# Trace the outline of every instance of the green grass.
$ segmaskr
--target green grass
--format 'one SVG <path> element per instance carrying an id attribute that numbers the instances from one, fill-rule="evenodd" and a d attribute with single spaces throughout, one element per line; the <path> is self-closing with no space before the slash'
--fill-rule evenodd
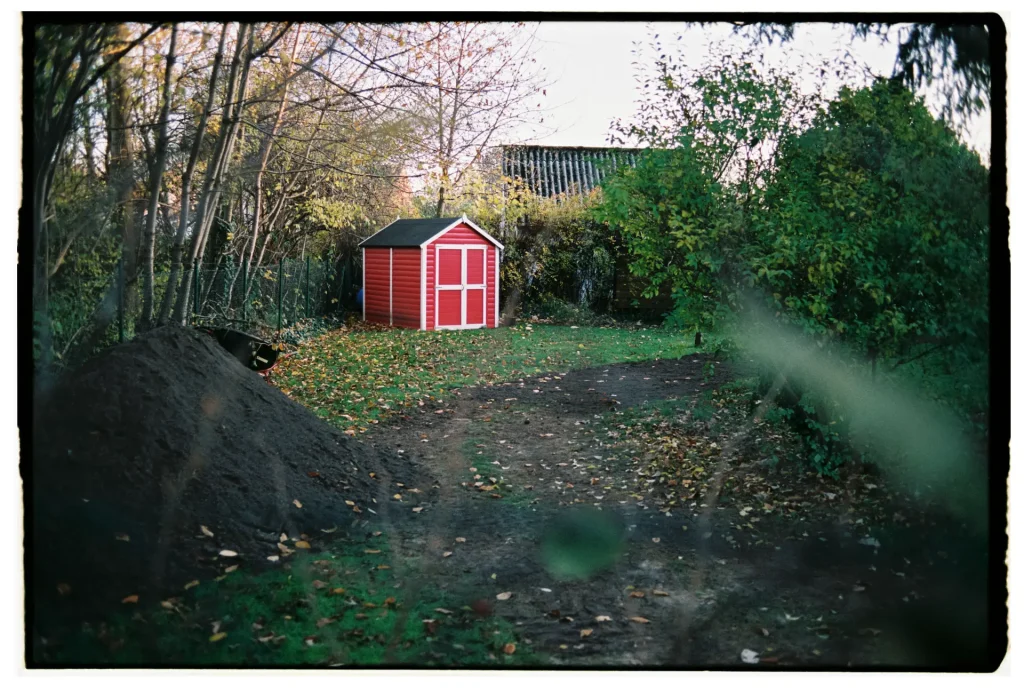
<path id="1" fill-rule="evenodd" d="M 426 587 L 411 593 L 406 574 L 415 574 L 416 564 L 392 565 L 386 541 L 374 539 L 358 544 L 340 542 L 324 553 L 309 555 L 300 550 L 290 563 L 291 570 L 277 567 L 259 574 L 246 573 L 244 567 L 186 592 L 184 596 L 157 606 L 124 605 L 125 612 L 103 625 L 84 628 L 50 645 L 50 662 L 71 665 L 111 665 L 248 666 L 258 665 L 367 666 L 419 665 L 426 666 L 512 666 L 528 664 L 532 659 L 530 649 L 517 641 L 508 621 L 495 617 L 480 618 L 454 595 Z M 503 650 L 509 642 L 517 645 L 511 656 Z M 215 638 L 214 629 L 227 636 Z M 416 600 L 407 603 L 404 593 Z"/>
<path id="2" fill-rule="evenodd" d="M 275 372 L 276 381 L 283 391 L 322 417 L 354 434 L 405 406 L 430 406 L 455 388 L 506 381 L 526 375 L 606 364 L 681 357 L 694 351 L 692 334 L 658 328 L 640 329 L 523 325 L 514 328 L 445 332 L 426 332 L 398 329 L 341 329 L 305 342 L 293 356 L 283 359 Z"/>

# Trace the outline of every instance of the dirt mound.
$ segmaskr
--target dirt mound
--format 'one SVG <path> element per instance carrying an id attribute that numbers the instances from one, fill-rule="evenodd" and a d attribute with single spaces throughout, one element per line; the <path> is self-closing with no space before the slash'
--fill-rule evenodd
<path id="1" fill-rule="evenodd" d="M 40 606 L 53 599 L 63 612 L 105 611 L 133 593 L 151 599 L 179 592 L 190 580 L 205 579 L 237 562 L 249 569 L 274 567 L 288 560 L 268 561 L 268 556 L 280 554 L 280 535 L 286 532 L 288 549 L 304 549 L 294 541 L 305 534 L 311 549 L 377 518 L 396 481 L 428 491 L 432 485 L 415 462 L 383 453 L 336 430 L 248 370 L 209 337 L 192 329 L 160 328 L 98 356 L 64 379 L 42 405 L 33 433 L 32 576 Z"/>

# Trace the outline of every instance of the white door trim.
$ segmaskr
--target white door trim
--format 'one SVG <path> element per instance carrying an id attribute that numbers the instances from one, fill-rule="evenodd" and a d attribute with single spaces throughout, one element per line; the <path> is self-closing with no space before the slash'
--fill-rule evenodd
<path id="1" fill-rule="evenodd" d="M 427 326 L 426 322 L 427 306 L 426 294 L 427 268 L 427 252 L 426 248 L 420 247 L 420 270 L 421 274 L 420 289 L 420 330 L 426 330 Z"/>
<path id="2" fill-rule="evenodd" d="M 487 245 L 477 244 L 443 244 L 439 243 L 434 245 L 435 253 L 435 279 L 434 283 L 435 303 L 435 329 L 474 329 L 486 326 L 487 292 Z M 461 258 L 461 282 L 458 286 L 454 285 L 442 285 L 439 280 L 440 274 L 439 253 L 441 249 L 450 250 L 460 250 Z M 459 290 L 461 301 L 460 325 L 439 325 L 439 292 L 443 290 Z M 483 297 L 483 319 L 481 323 L 466 324 L 466 289 L 482 289 Z M 467 284 L 467 260 L 468 250 L 478 250 L 484 252 L 483 263 L 483 283 L 477 284 Z"/>

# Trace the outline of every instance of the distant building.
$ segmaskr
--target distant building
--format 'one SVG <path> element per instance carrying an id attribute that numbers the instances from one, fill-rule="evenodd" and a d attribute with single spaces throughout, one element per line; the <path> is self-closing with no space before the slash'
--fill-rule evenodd
<path id="1" fill-rule="evenodd" d="M 534 194 L 551 198 L 560 194 L 581 194 L 590 192 L 622 165 L 634 167 L 644 149 L 605 147 L 558 147 L 534 145 L 507 145 L 502 147 L 501 175 L 521 181 Z M 669 311 L 672 307 L 671 292 L 665 286 L 658 296 L 652 299 L 644 298 L 640 295 L 644 285 L 643 281 L 631 275 L 628 269 L 628 257 L 620 251 L 615 261 L 614 293 L 611 307 L 618 311 L 631 311 L 635 300 L 642 311 L 659 314 Z"/>
<path id="2" fill-rule="evenodd" d="M 520 180 L 535 194 L 549 197 L 569 192 L 586 193 L 598 186 L 621 165 L 635 166 L 637 158 L 643 149 L 585 147 L 557 147 L 533 145 L 507 145 L 502 148 L 502 175 Z"/>

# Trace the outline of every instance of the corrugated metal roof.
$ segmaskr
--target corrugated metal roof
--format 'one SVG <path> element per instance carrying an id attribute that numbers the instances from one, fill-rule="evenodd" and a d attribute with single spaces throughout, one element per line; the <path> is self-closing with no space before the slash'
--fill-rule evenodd
<path id="1" fill-rule="evenodd" d="M 502 159 L 502 175 L 519 179 L 535 194 L 549 197 L 565 193 L 585 193 L 595 188 L 618 167 L 623 165 L 634 166 L 643 149 L 579 147 L 549 147 L 532 145 L 503 146 Z"/>
<path id="2" fill-rule="evenodd" d="M 395 221 L 360 243 L 361 247 L 418 247 L 423 243 L 450 226 L 461 221 L 461 216 L 451 218 L 401 219 Z"/>

